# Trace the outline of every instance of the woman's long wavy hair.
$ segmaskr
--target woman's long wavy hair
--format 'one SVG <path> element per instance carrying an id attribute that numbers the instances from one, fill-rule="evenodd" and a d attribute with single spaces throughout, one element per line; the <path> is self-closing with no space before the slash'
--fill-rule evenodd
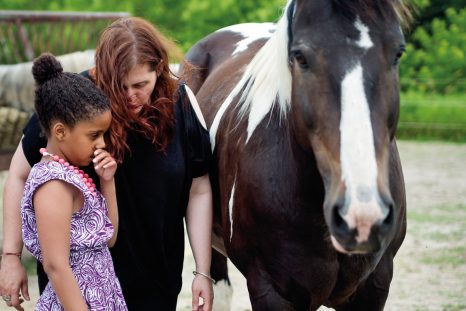
<path id="1" fill-rule="evenodd" d="M 103 31 L 96 49 L 95 59 L 96 65 L 94 76 L 96 84 L 103 90 L 110 99 L 113 119 L 109 132 L 109 150 L 118 161 L 122 161 L 126 151 L 130 151 L 126 141 L 128 129 L 135 129 L 149 139 L 159 151 L 165 151 L 174 131 L 174 104 L 178 83 L 169 67 L 168 46 L 172 43 L 167 39 L 150 23 L 141 18 L 129 17 L 115 21 Z M 136 115 L 129 107 L 122 82 L 134 66 L 148 64 L 151 69 L 157 72 L 157 80 L 149 105 L 144 105 L 140 113 Z"/>

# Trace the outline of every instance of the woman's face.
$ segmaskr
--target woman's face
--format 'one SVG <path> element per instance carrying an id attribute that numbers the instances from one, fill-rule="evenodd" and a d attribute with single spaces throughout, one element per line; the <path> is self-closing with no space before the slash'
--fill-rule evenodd
<path id="1" fill-rule="evenodd" d="M 138 64 L 131 69 L 125 79 L 123 79 L 123 86 L 125 91 L 125 95 L 129 105 L 129 107 L 134 113 L 139 113 L 144 105 L 148 105 L 157 80 L 157 75 L 155 70 L 152 70 L 148 64 Z"/>

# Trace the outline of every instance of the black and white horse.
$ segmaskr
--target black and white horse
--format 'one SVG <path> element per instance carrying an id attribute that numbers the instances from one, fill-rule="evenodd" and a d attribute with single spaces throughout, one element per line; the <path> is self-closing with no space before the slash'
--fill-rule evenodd
<path id="1" fill-rule="evenodd" d="M 314 310 L 323 305 L 340 310 L 382 310 L 388 295 L 393 269 L 393 259 L 404 238 L 406 230 L 406 205 L 404 183 L 395 137 L 399 111 L 399 89 L 398 62 L 405 45 L 400 23 L 407 14 L 405 6 L 398 0 L 293 0 L 288 3 L 278 24 L 249 24 L 232 26 L 215 32 L 197 43 L 187 54 L 187 60 L 198 67 L 190 84 L 197 97 L 209 128 L 215 161 L 212 176 L 217 214 L 214 230 L 223 243 L 217 243 L 217 249 L 223 250 L 246 278 L 253 310 Z M 214 276 L 221 277 L 227 265 L 214 261 Z"/>

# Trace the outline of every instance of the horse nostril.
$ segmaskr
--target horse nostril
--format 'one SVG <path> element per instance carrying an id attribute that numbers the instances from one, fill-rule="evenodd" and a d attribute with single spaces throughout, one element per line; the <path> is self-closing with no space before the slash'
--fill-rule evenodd
<path id="1" fill-rule="evenodd" d="M 334 221 L 336 226 L 340 226 L 343 222 L 344 221 L 339 212 L 339 208 L 341 208 L 337 205 L 335 205 L 333 209 L 334 213 Z"/>
<path id="2" fill-rule="evenodd" d="M 336 204 L 333 208 L 333 222 L 335 226 L 335 229 L 341 234 L 345 234 L 348 230 L 349 229 L 347 224 L 345 220 L 343 218 L 340 212 L 342 207 L 340 205 Z"/>
<path id="3" fill-rule="evenodd" d="M 391 203 L 387 205 L 388 212 L 384 220 L 383 221 L 383 225 L 391 225 L 393 223 L 394 217 L 393 215 L 394 205 L 395 204 Z"/>
<path id="4" fill-rule="evenodd" d="M 381 225 L 385 227 L 389 227 L 393 224 L 394 220 L 394 202 L 390 196 L 382 196 L 382 201 L 383 211 L 386 211 L 386 214 L 382 221 Z"/>

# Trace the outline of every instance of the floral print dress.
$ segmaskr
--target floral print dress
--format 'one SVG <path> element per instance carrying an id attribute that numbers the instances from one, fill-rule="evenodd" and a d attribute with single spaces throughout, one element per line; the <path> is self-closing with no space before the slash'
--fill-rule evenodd
<path id="1" fill-rule="evenodd" d="M 105 199 L 99 191 L 91 191 L 83 178 L 77 173 L 57 161 L 39 162 L 32 168 L 25 186 L 21 207 L 23 241 L 26 247 L 39 261 L 43 262 L 38 236 L 35 213 L 33 205 L 33 195 L 38 188 L 45 183 L 52 180 L 61 180 L 78 188 L 84 194 L 84 205 L 80 210 L 72 215 L 71 223 L 70 248 L 70 265 L 89 310 L 127 310 L 119 282 L 115 274 L 113 263 L 107 244 L 113 233 L 114 229 L 107 215 L 108 211 Z M 50 282 L 39 299 L 35 310 L 64 310 Z"/>

